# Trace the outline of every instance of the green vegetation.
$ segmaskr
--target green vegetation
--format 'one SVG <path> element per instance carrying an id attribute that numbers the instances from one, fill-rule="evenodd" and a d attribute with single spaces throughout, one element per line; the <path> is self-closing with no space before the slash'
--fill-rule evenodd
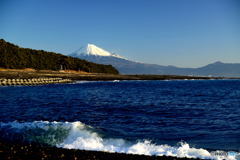
<path id="1" fill-rule="evenodd" d="M 48 51 L 30 49 L 26 48 L 22 48 L 8 42 L 2 39 L 0 39 L 0 68 L 18 69 L 31 68 L 38 70 L 62 70 L 60 69 L 82 71 L 94 73 L 103 73 L 118 74 L 118 72 L 115 68 L 110 65 L 103 65 L 90 62 L 76 58 L 66 56 L 52 52 L 46 52 Z"/>

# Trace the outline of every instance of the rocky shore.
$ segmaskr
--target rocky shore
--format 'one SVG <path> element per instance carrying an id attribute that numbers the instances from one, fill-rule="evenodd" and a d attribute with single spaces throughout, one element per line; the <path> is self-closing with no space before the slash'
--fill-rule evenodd
<path id="1" fill-rule="evenodd" d="M 13 160 L 193 160 L 195 159 L 185 158 L 181 158 L 162 156 L 151 156 L 137 155 L 118 153 L 113 153 L 94 151 L 75 150 L 73 149 L 65 149 L 47 146 L 43 146 L 35 144 L 17 144 L 9 143 L 2 141 L 0 141 L 0 159 L 3 160 L 8 160 L 6 159 Z"/>
<path id="2" fill-rule="evenodd" d="M 1 79 L 0 80 L 0 86 L 8 86 L 25 85 L 42 85 L 46 84 L 61 83 L 69 83 L 73 81 L 71 79 L 55 78 L 41 78 L 21 79 L 17 78 L 16 80 L 15 78 L 9 79 L 3 78 Z"/>

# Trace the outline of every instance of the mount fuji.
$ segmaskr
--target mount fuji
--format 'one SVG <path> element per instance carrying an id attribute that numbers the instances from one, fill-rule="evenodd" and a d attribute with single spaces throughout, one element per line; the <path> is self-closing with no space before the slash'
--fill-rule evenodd
<path id="1" fill-rule="evenodd" d="M 111 53 L 101 48 L 96 46 L 97 45 L 91 44 L 87 44 L 86 47 L 82 47 L 70 55 L 78 57 L 79 56 L 98 56 L 113 57 L 125 59 L 119 55 Z"/>
<path id="2" fill-rule="evenodd" d="M 220 61 L 198 68 L 181 68 L 174 66 L 166 66 L 154 64 L 150 64 L 137 62 L 129 60 L 117 54 L 112 53 L 101 48 L 93 44 L 88 44 L 84 47 L 83 47 L 68 55 L 70 56 L 86 60 L 92 62 L 102 64 L 106 64 L 114 66 L 121 74 L 151 74 L 174 75 L 182 75 L 205 76 L 218 76 L 235 77 L 239 77 L 240 75 L 240 63 L 228 63 L 218 62 Z"/>

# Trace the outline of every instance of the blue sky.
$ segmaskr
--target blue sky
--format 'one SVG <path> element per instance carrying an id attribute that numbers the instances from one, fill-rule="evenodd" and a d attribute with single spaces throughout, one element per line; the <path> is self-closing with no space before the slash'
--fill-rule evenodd
<path id="1" fill-rule="evenodd" d="M 165 65 L 174 65 L 182 67 L 199 67 L 216 61 L 231 62 L 240 62 L 240 0 L 0 0 L 0 37 L 8 41 L 27 48 L 41 49 L 66 54 L 71 53 L 87 43 L 92 43 L 109 51 L 114 52 L 130 59 L 143 62 Z"/>

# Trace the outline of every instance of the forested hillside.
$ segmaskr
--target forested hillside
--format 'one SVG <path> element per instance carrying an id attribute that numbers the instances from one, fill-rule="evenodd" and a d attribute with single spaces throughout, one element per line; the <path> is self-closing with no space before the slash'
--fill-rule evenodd
<path id="1" fill-rule="evenodd" d="M 31 68 L 39 70 L 63 70 L 61 69 L 70 70 L 78 70 L 87 72 L 98 73 L 103 73 L 118 74 L 118 72 L 115 68 L 110 65 L 106 65 L 98 64 L 75 58 L 52 52 L 46 52 L 48 51 L 30 49 L 26 48 L 22 48 L 18 46 L 5 41 L 6 40 L 0 39 L 0 68 L 20 69 L 27 68 Z"/>

